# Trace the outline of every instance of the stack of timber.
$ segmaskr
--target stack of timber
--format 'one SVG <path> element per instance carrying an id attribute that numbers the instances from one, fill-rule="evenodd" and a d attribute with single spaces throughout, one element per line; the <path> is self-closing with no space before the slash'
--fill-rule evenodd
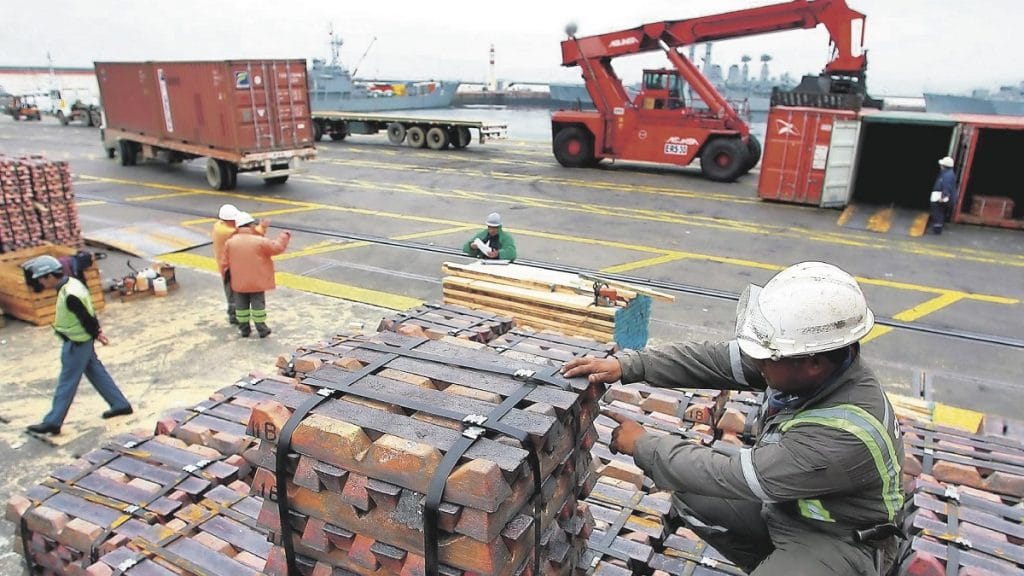
<path id="1" fill-rule="evenodd" d="M 71 464 L 53 471 L 47 479 L 21 496 L 13 496 L 6 506 L 6 519 L 18 525 L 14 550 L 23 555 L 31 574 L 110 574 L 100 568 L 90 568 L 101 557 L 127 545 L 137 538 L 146 538 L 156 525 L 171 525 L 179 515 L 188 523 L 196 509 L 190 505 L 200 505 L 208 511 L 219 512 L 220 507 L 204 503 L 204 499 L 217 500 L 216 488 L 227 486 L 235 502 L 241 502 L 248 493 L 248 485 L 237 481 L 249 464 L 239 456 L 225 457 L 212 449 L 188 444 L 170 437 L 123 433 L 102 448 L 91 452 Z M 219 551 L 201 550 L 203 559 L 219 556 Z M 173 550 L 183 545 L 166 542 Z"/>
<path id="2" fill-rule="evenodd" d="M 537 364 L 560 366 L 572 358 L 583 357 L 607 358 L 618 352 L 618 346 L 614 343 L 603 342 L 589 338 L 568 336 L 551 330 L 535 331 L 523 328 L 517 328 L 489 342 L 488 346 L 503 356 L 520 359 Z"/>
<path id="3" fill-rule="evenodd" d="M 0 305 L 6 314 L 37 325 L 47 325 L 53 322 L 56 309 L 57 291 L 47 290 L 36 292 L 27 284 L 21 264 L 37 256 L 50 255 L 57 258 L 74 255 L 78 251 L 72 247 L 46 244 L 0 255 Z M 85 282 L 91 292 L 94 309 L 98 312 L 104 310 L 105 304 L 99 269 L 95 262 L 84 271 Z"/>
<path id="4" fill-rule="evenodd" d="M 37 246 L 47 242 L 78 247 L 82 246 L 81 230 L 71 182 L 71 176 L 67 162 L 59 161 L 52 162 L 40 157 L 8 157 L 0 155 L 0 253 Z"/>
<path id="5" fill-rule="evenodd" d="M 509 331 L 513 325 L 513 318 L 506 316 L 500 316 L 490 312 L 470 309 L 462 306 L 427 303 L 383 319 L 376 330 L 395 332 L 409 336 L 416 336 L 437 339 L 448 336 L 486 343 Z"/>
<path id="6" fill-rule="evenodd" d="M 909 538 L 904 542 L 899 574 L 915 576 L 978 575 L 985 574 L 1024 575 L 1024 511 L 1018 499 L 1004 499 L 990 492 L 941 482 L 927 475 L 923 475 L 913 480 L 906 500 L 903 527 Z"/>
<path id="7" fill-rule="evenodd" d="M 652 297 L 667 301 L 675 300 L 673 296 L 624 284 L 582 277 L 578 275 L 514 264 L 494 265 L 478 261 L 471 264 L 443 263 L 443 294 L 445 303 L 488 310 L 513 317 L 518 327 L 537 330 L 550 329 L 569 335 L 587 337 L 606 342 L 613 341 L 623 348 L 641 349 L 647 344 Z M 599 304 L 594 294 L 597 288 L 605 288 L 605 299 Z"/>
<path id="8" fill-rule="evenodd" d="M 247 457 L 258 465 L 252 491 L 266 497 L 259 521 L 270 529 L 275 543 L 266 569 L 268 574 L 330 574 L 342 570 L 362 575 L 409 574 L 572 574 L 583 556 L 593 520 L 582 501 L 596 480 L 589 451 L 598 436 L 593 425 L 602 388 L 583 379 L 563 380 L 555 367 L 534 365 L 458 344 L 384 332 L 368 336 L 337 336 L 330 342 L 304 347 L 282 362 L 284 375 L 298 379 L 296 386 L 253 408 L 248 430 L 262 441 Z"/>
<path id="9" fill-rule="evenodd" d="M 146 528 L 143 533 L 105 554 L 84 572 L 90 576 L 111 576 L 118 574 L 133 576 L 202 576 L 218 575 L 257 576 L 263 574 L 271 545 L 263 528 L 259 526 L 257 518 L 262 505 L 262 498 L 249 496 L 246 484 L 235 489 L 225 486 L 218 486 L 208 491 L 198 504 L 188 504 L 174 514 L 174 519 L 162 525 L 153 525 Z"/>
<path id="10" fill-rule="evenodd" d="M 972 434 L 952 428 L 909 422 L 904 422 L 902 426 L 904 435 L 905 456 L 902 468 L 905 480 L 922 475 L 928 475 L 946 483 L 973 488 L 1012 498 L 1024 498 L 1024 445 L 1013 439 Z"/>

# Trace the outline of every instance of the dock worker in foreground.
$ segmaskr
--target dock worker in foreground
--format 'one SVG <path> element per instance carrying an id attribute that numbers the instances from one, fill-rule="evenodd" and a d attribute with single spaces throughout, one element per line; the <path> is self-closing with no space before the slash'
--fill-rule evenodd
<path id="1" fill-rule="evenodd" d="M 938 161 L 940 172 L 935 181 L 930 198 L 930 226 L 933 234 L 941 234 L 947 217 L 951 215 L 951 209 L 955 207 L 957 198 L 956 187 L 956 178 L 954 170 L 954 160 L 947 155 Z"/>
<path id="2" fill-rule="evenodd" d="M 503 230 L 501 217 L 499 213 L 495 212 L 488 215 L 485 221 L 486 229 L 481 231 L 463 245 L 463 252 L 468 255 L 483 259 L 513 261 L 516 257 L 516 248 L 514 240 L 511 235 Z"/>
<path id="3" fill-rule="evenodd" d="M 654 435 L 623 414 L 607 413 L 619 423 L 612 435 L 611 450 L 630 455 L 659 488 L 673 490 L 673 506 L 690 528 L 741 568 L 757 576 L 885 574 L 895 559 L 902 501 L 901 482 L 902 440 L 895 414 L 879 382 L 865 362 L 858 342 L 871 331 L 875 321 L 856 279 L 833 265 L 806 261 L 779 272 L 763 288 L 750 285 L 739 301 L 734 340 L 719 343 L 677 344 L 653 350 L 627 350 L 614 359 L 578 358 L 566 363 L 562 370 L 565 377 L 588 375 L 591 382 L 647 382 L 655 386 L 767 391 L 758 419 L 755 445 L 730 456 L 673 435 Z"/>
<path id="4" fill-rule="evenodd" d="M 249 213 L 241 212 L 235 218 L 237 232 L 227 240 L 219 264 L 221 270 L 228 270 L 230 274 L 230 286 L 234 296 L 236 320 L 241 337 L 248 337 L 252 330 L 251 321 L 255 326 L 261 339 L 270 335 L 271 330 L 267 324 L 266 299 L 265 293 L 276 288 L 274 263 L 272 257 L 282 253 L 287 249 L 291 236 L 291 231 L 283 231 L 273 240 L 263 237 L 257 229 L 255 220 Z"/>
<path id="5" fill-rule="evenodd" d="M 236 233 L 237 229 L 235 221 L 237 216 L 242 212 L 232 204 L 225 204 L 220 207 L 218 214 L 218 219 L 214 224 L 211 234 L 214 261 L 220 262 L 224 247 L 228 239 Z M 227 303 L 227 312 L 229 324 L 238 324 L 235 312 L 234 295 L 231 289 L 230 274 L 227 269 L 221 267 L 222 282 Z M 262 219 L 254 228 L 259 235 L 264 236 L 270 223 L 269 219 Z"/>
<path id="6" fill-rule="evenodd" d="M 134 413 L 133 408 L 115 383 L 95 352 L 95 341 L 107 346 L 109 341 L 99 324 L 93 305 L 89 288 L 79 280 L 65 275 L 63 267 L 56 258 L 46 255 L 32 259 L 23 265 L 29 276 L 40 284 L 44 290 L 57 290 L 56 308 L 53 329 L 62 342 L 61 359 L 61 369 L 51 408 L 41 423 L 28 426 L 28 431 L 38 434 L 58 435 L 75 396 L 82 377 L 85 376 L 110 407 L 100 415 L 105 419 Z"/>

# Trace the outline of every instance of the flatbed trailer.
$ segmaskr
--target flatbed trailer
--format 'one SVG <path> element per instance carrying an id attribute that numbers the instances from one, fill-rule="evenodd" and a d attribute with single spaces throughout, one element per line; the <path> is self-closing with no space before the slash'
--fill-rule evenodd
<path id="1" fill-rule="evenodd" d="M 507 125 L 486 123 L 480 121 L 449 119 L 408 117 L 339 112 L 319 112 L 313 111 L 312 116 L 314 131 L 314 140 L 318 141 L 325 135 L 336 141 L 344 140 L 350 134 L 370 135 L 385 131 L 390 143 L 399 145 L 404 142 L 415 148 L 425 147 L 436 150 L 441 150 L 450 146 L 457 149 L 465 148 L 472 140 L 472 130 L 477 130 L 479 143 L 483 144 L 489 140 L 507 138 Z"/>

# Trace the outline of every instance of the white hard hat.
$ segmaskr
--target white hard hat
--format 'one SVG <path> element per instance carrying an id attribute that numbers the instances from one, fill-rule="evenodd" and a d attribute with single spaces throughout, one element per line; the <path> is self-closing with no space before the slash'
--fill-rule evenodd
<path id="1" fill-rule="evenodd" d="M 948 167 L 950 168 L 954 166 L 954 161 L 952 157 L 946 156 L 939 160 L 938 164 L 943 167 Z"/>
<path id="2" fill-rule="evenodd" d="M 239 227 L 245 226 L 254 223 L 255 221 L 254 217 L 248 213 L 239 211 L 234 217 L 235 225 Z"/>
<path id="3" fill-rule="evenodd" d="M 485 224 L 489 227 L 496 227 L 501 226 L 501 218 L 499 213 L 493 212 L 488 215 L 486 219 Z"/>
<path id="4" fill-rule="evenodd" d="M 219 219 L 224 220 L 235 220 L 240 211 L 233 205 L 229 204 L 225 204 L 220 207 L 218 215 Z"/>
<path id="5" fill-rule="evenodd" d="M 807 355 L 842 348 L 858 341 L 868 334 L 874 325 L 874 317 L 856 280 L 850 275 L 836 266 L 820 262 L 803 262 L 789 267 L 775 275 L 763 288 L 753 285 L 748 286 L 740 300 L 737 311 L 736 337 L 743 352 L 755 359 L 774 359 Z"/>

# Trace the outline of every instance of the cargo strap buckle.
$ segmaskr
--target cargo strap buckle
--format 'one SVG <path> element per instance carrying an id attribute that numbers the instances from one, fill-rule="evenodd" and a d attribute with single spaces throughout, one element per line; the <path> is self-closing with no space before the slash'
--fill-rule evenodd
<path id="1" fill-rule="evenodd" d="M 470 425 L 461 433 L 465 437 L 475 440 L 481 437 L 487 431 L 482 426 L 487 420 L 487 416 L 476 414 L 470 414 L 463 418 L 462 423 Z"/>

